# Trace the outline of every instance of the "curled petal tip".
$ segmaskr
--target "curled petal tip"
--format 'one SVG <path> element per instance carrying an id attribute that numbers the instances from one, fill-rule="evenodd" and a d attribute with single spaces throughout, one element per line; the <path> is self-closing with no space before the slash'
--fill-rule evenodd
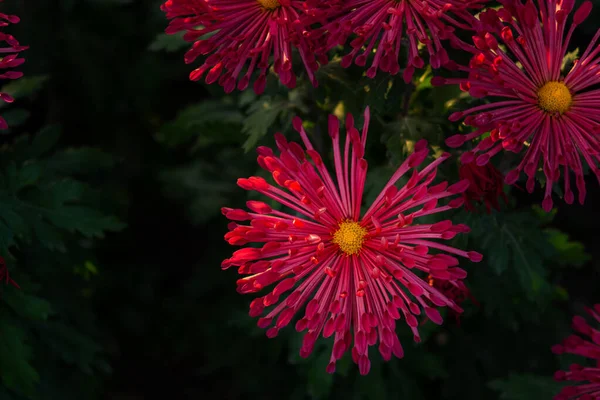
<path id="1" fill-rule="evenodd" d="M 465 139 L 464 135 L 458 134 L 457 134 L 450 137 L 445 140 L 446 145 L 452 148 L 456 148 L 461 146 L 465 143 Z"/>
<path id="2" fill-rule="evenodd" d="M 300 132 L 302 129 L 302 120 L 300 117 L 296 116 L 295 116 L 292 121 L 294 129 L 298 132 Z"/>
<path id="3" fill-rule="evenodd" d="M 542 208 L 545 210 L 543 211 L 549 212 L 552 210 L 553 206 L 553 202 L 551 197 L 548 197 L 544 199 L 542 203 Z"/>
<path id="4" fill-rule="evenodd" d="M 577 25 L 581 24 L 585 19 L 587 19 L 593 7 L 591 1 L 588 0 L 581 4 L 581 5 L 576 12 L 573 18 L 573 23 Z"/>
<path id="5" fill-rule="evenodd" d="M 477 252 L 473 251 L 469 251 L 468 253 L 468 257 L 472 262 L 476 262 L 477 263 L 482 261 L 483 259 L 483 255 Z"/>

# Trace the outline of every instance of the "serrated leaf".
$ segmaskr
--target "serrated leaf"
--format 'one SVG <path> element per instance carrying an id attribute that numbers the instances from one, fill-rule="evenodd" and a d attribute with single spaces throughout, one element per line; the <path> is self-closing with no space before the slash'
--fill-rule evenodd
<path id="1" fill-rule="evenodd" d="M 568 235 L 556 229 L 546 229 L 545 231 L 548 235 L 550 243 L 554 246 L 558 256 L 556 260 L 559 264 L 569 266 L 582 266 L 591 259 L 591 255 L 586 252 L 583 244 L 579 242 L 570 240 Z"/>
<path id="2" fill-rule="evenodd" d="M 46 320 L 52 312 L 51 304 L 46 300 L 30 294 L 22 290 L 11 287 L 3 293 L 2 300 L 10 306 L 14 310 L 17 315 L 30 320 L 41 321 Z"/>
<path id="3" fill-rule="evenodd" d="M 41 132 L 28 147 L 29 141 L 20 141 L 16 159 L 22 159 L 18 163 L 8 159 L 6 165 L 0 171 L 0 247 L 4 252 L 11 246 L 16 244 L 17 237 L 28 244 L 34 236 L 48 249 L 66 250 L 63 236 L 66 232 L 79 233 L 88 238 L 102 237 L 105 231 L 116 231 L 125 227 L 115 217 L 107 216 L 83 203 L 89 190 L 85 184 L 70 178 L 62 178 L 61 174 L 82 174 L 111 166 L 113 162 L 112 158 L 97 150 L 88 148 L 72 149 L 52 155 L 49 159 L 39 160 L 28 158 L 47 152 L 57 140 L 59 134 L 51 128 Z M 15 153 L 6 153 L 10 156 Z"/>
<path id="4" fill-rule="evenodd" d="M 238 143 L 242 140 L 241 128 L 244 117 L 243 114 L 232 105 L 221 100 L 217 101 L 208 100 L 201 103 L 190 106 L 181 111 L 174 120 L 162 127 L 160 131 L 156 136 L 157 140 L 171 147 L 187 144 L 192 138 L 196 137 L 196 149 L 200 148 L 204 148 L 210 145 L 227 142 Z"/>
<path id="5" fill-rule="evenodd" d="M 272 99 L 268 96 L 263 96 L 256 102 L 252 104 L 248 111 L 248 115 L 243 124 L 243 131 L 248 137 L 243 147 L 246 152 L 253 148 L 262 137 L 266 135 L 281 113 L 288 108 L 288 101 L 276 100 Z"/>
<path id="6" fill-rule="evenodd" d="M 69 364 L 75 364 L 84 372 L 89 374 L 93 373 L 93 368 L 99 355 L 103 348 L 88 337 L 83 335 L 71 327 L 59 322 L 49 322 L 43 326 L 40 332 L 43 342 L 54 352 L 59 355 L 63 360 Z"/>
<path id="7" fill-rule="evenodd" d="M 88 238 L 96 237 L 100 238 L 104 236 L 104 232 L 111 231 L 115 232 L 122 229 L 126 226 L 120 222 L 114 217 L 110 216 L 106 216 L 94 209 L 81 206 L 64 206 L 59 209 L 45 212 L 46 218 L 55 226 L 59 228 L 64 229 L 70 232 L 78 232 Z"/>
<path id="8" fill-rule="evenodd" d="M 469 240 L 473 242 L 472 246 L 485 255 L 484 262 L 492 268 L 496 274 L 501 275 L 508 273 L 514 274 L 520 285 L 522 291 L 530 301 L 538 301 L 542 298 L 547 298 L 551 291 L 550 283 L 546 280 L 547 272 L 545 264 L 553 259 L 553 249 L 540 227 L 540 221 L 536 214 L 527 210 L 518 212 L 495 213 L 490 215 L 469 216 L 468 224 L 476 234 L 469 235 Z"/>

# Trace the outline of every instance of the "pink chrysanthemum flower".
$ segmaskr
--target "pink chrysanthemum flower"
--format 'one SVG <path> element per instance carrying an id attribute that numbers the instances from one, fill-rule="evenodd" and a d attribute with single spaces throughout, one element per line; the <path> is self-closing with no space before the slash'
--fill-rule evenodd
<path id="1" fill-rule="evenodd" d="M 574 15 L 571 25 L 567 27 L 567 19 L 573 8 L 574 0 L 539 0 L 537 9 L 532 0 L 524 4 L 519 0 L 503 0 L 504 7 L 499 10 L 488 9 L 479 16 L 485 30 L 474 38 L 477 50 L 468 68 L 460 67 L 469 73 L 468 79 L 448 79 L 446 83 L 461 83 L 461 88 L 477 98 L 498 97 L 494 101 L 452 115 L 450 119 L 456 121 L 466 116 L 465 123 L 477 128 L 473 133 L 451 136 L 447 141 L 448 146 L 455 147 L 490 132 L 490 136 L 480 141 L 473 150 L 465 153 L 461 159 L 465 164 L 474 161 L 479 165 L 485 165 L 490 158 L 504 149 L 517 153 L 525 146 L 525 154 L 520 164 L 506 175 L 506 183 L 514 184 L 523 170 L 528 177 L 527 190 L 532 193 L 535 185 L 535 175 L 541 160 L 546 181 L 543 208 L 548 212 L 553 206 L 551 195 L 553 184 L 559 180 L 562 168 L 564 175 L 564 199 L 570 205 L 574 200 L 569 173 L 573 170 L 579 194 L 579 202 L 583 203 L 586 193 L 581 156 L 600 181 L 600 170 L 596 164 L 600 158 L 600 90 L 597 86 L 600 82 L 599 31 L 581 57 L 564 77 L 561 68 L 573 30 L 590 14 L 591 1 L 584 2 Z M 506 48 L 500 47 L 496 38 L 501 38 Z M 438 78 L 435 83 L 443 83 L 443 79 Z"/>
<path id="2" fill-rule="evenodd" d="M 370 55 L 375 52 L 371 66 L 367 69 L 366 76 L 373 78 L 379 70 L 395 75 L 400 72 L 399 57 L 402 41 L 406 34 L 408 41 L 408 64 L 404 71 L 404 80 L 410 82 L 416 68 L 423 68 L 425 62 L 419 54 L 419 44 L 424 45 L 429 55 L 429 62 L 433 68 L 439 68 L 449 61 L 448 55 L 442 44 L 442 40 L 451 39 L 454 46 L 461 47 L 462 43 L 454 35 L 454 27 L 471 31 L 478 22 L 471 14 L 469 9 L 479 9 L 488 0 L 324 0 L 317 6 L 316 13 L 325 15 L 329 22 L 322 28 L 315 31 L 315 35 L 326 35 L 326 46 L 323 50 L 328 50 L 338 45 L 343 45 L 352 37 L 350 44 L 353 50 L 342 59 L 342 66 L 349 67 L 353 61 L 360 66 L 365 66 Z"/>
<path id="3" fill-rule="evenodd" d="M 21 46 L 17 40 L 11 35 L 0 31 L 0 42 L 4 43 L 4 47 L 0 47 L 0 54 L 9 54 L 0 58 L 0 69 L 5 71 L 0 74 L 0 79 L 17 79 L 23 76 L 22 72 L 8 70 L 23 64 L 25 58 L 18 58 L 18 53 L 27 49 L 27 46 Z M 3 28 L 12 24 L 17 24 L 20 20 L 17 16 L 0 13 L 0 27 Z M 12 103 L 14 100 L 8 93 L 0 93 L 0 98 L 8 103 Z M 0 129 L 4 129 L 8 128 L 6 121 L 0 115 Z"/>
<path id="4" fill-rule="evenodd" d="M 555 379 L 559 381 L 589 382 L 581 385 L 565 387 L 558 395 L 554 397 L 554 400 L 569 400 L 573 399 L 584 400 L 596 400 L 600 399 L 600 330 L 591 327 L 582 316 L 575 316 L 573 319 L 573 329 L 586 338 L 575 335 L 572 335 L 565 339 L 562 344 L 553 346 L 552 351 L 557 354 L 569 353 L 578 355 L 595 360 L 595 366 L 583 366 L 576 364 L 571 365 L 569 371 L 559 371 L 555 373 Z M 596 304 L 592 309 L 586 307 L 586 311 L 600 324 L 600 304 Z"/>
<path id="5" fill-rule="evenodd" d="M 450 156 L 446 153 L 420 171 L 415 169 L 428 155 L 427 142 L 421 141 L 388 182 L 371 206 L 361 215 L 361 206 L 368 162 L 363 158 L 370 115 L 366 109 L 362 134 L 356 129 L 351 114 L 346 117 L 346 138 L 342 152 L 340 145 L 339 120 L 331 115 L 329 119 L 329 134 L 332 140 L 335 169 L 332 176 L 310 142 L 299 118 L 294 119 L 293 126 L 299 132 L 306 149 L 277 133 L 276 142 L 281 154 L 277 157 L 270 148 L 260 147 L 258 161 L 261 167 L 271 173 L 278 187 L 257 176 L 238 180 L 238 185 L 247 190 L 253 190 L 291 209 L 291 213 L 275 210 L 261 201 L 247 201 L 250 212 L 240 209 L 222 208 L 223 215 L 234 221 L 250 221 L 246 226 L 233 221 L 225 238 L 231 245 L 242 246 L 252 242 L 263 243 L 262 247 L 246 247 L 237 251 L 221 264 L 224 269 L 237 265 L 240 274 L 249 275 L 237 281 L 238 293 L 255 293 L 279 281 L 269 294 L 251 301 L 250 315 L 256 317 L 266 313 L 258 322 L 259 327 L 267 328 L 267 337 L 275 337 L 306 304 L 304 316 L 295 323 L 298 331 L 307 330 L 299 353 L 305 358 L 311 353 L 319 335 L 335 337 L 327 372 L 334 372 L 336 363 L 349 348 L 361 374 L 369 372 L 368 348 L 379 342 L 379 350 L 385 360 L 404 354 L 395 332 L 395 321 L 403 316 L 413 333 L 415 341 L 420 341 L 416 316 L 423 311 L 435 324 L 443 323 L 437 308 L 446 306 L 458 312 L 462 311 L 456 303 L 428 284 L 427 276 L 458 282 L 467 276 L 466 272 L 458 267 L 457 255 L 478 262 L 482 257 L 479 253 L 463 251 L 438 242 L 469 231 L 467 226 L 447 220 L 433 224 L 417 224 L 418 218 L 463 206 L 461 194 L 469 184 L 464 180 L 449 186 L 446 181 L 432 186 L 439 164 Z M 412 169 L 412 175 L 405 185 L 399 188 L 394 184 Z M 460 195 L 442 206 L 438 201 L 454 195 Z"/>
<path id="6" fill-rule="evenodd" d="M 292 68 L 292 49 L 297 48 L 310 80 L 315 87 L 317 83 L 314 72 L 319 68 L 314 53 L 314 44 L 309 40 L 302 21 L 305 16 L 304 1 L 296 0 L 169 0 L 160 7 L 172 21 L 166 31 L 170 34 L 186 30 L 184 38 L 195 43 L 185 56 L 185 62 L 190 63 L 200 56 L 208 56 L 200 67 L 191 72 L 190 79 L 197 82 L 206 73 L 205 81 L 209 84 L 217 82 L 229 93 L 237 87 L 240 91 L 246 89 L 252 80 L 254 72 L 258 70 L 258 77 L 254 82 L 255 93 L 261 93 L 265 90 L 267 72 L 271 66 L 283 84 L 289 88 L 295 87 L 296 76 Z M 326 57 L 320 57 L 321 62 L 326 62 Z"/>

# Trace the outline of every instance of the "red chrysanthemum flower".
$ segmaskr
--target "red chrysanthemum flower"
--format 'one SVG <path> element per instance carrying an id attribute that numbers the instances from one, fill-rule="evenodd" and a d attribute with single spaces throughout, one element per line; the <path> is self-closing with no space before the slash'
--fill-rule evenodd
<path id="1" fill-rule="evenodd" d="M 170 34 L 186 30 L 184 38 L 195 43 L 185 56 L 185 63 L 191 63 L 199 56 L 208 56 L 200 67 L 191 72 L 190 79 L 197 82 L 206 72 L 206 83 L 211 84 L 217 81 L 229 93 L 237 87 L 240 91 L 246 89 L 253 78 L 254 71 L 258 71 L 258 77 L 254 83 L 255 93 L 262 93 L 265 89 L 267 72 L 271 65 L 283 84 L 289 88 L 295 87 L 296 77 L 292 67 L 292 49 L 297 48 L 311 82 L 317 87 L 317 83 L 314 73 L 319 67 L 314 54 L 314 44 L 309 40 L 302 21 L 305 16 L 304 1 L 296 0 L 169 0 L 160 7 L 172 21 L 166 31 Z M 319 61 L 326 62 L 326 57 L 321 57 Z"/>
<path id="2" fill-rule="evenodd" d="M 453 148 L 489 132 L 490 136 L 480 141 L 473 150 L 463 154 L 462 161 L 466 163 L 473 161 L 480 165 L 486 164 L 490 158 L 503 149 L 518 153 L 525 145 L 526 151 L 520 164 L 506 175 L 506 183 L 514 184 L 523 170 L 528 177 L 527 190 L 532 193 L 535 185 L 535 175 L 541 160 L 546 181 L 543 208 L 548 212 L 552 207 L 552 185 L 560 179 L 560 168 L 564 171 L 565 201 L 570 205 L 574 199 L 569 174 L 570 170 L 574 171 L 581 204 L 586 193 L 581 156 L 600 181 L 600 170 L 596 164 L 600 158 L 600 89 L 596 88 L 600 81 L 600 49 L 596 45 L 600 35 L 599 31 L 581 57 L 564 77 L 560 71 L 573 31 L 590 14 L 591 1 L 584 2 L 574 15 L 571 26 L 567 27 L 567 19 L 573 8 L 574 0 L 538 0 L 538 9 L 531 0 L 524 4 L 519 0 L 503 0 L 504 7 L 499 10 L 488 9 L 480 15 L 484 31 L 474 38 L 477 51 L 468 68 L 460 67 L 469 72 L 469 79 L 448 79 L 447 83 L 461 83 L 461 88 L 477 98 L 496 97 L 500 99 L 451 115 L 450 120 L 458 120 L 466 116 L 465 123 L 477 128 L 473 133 L 451 136 L 446 143 Z M 499 47 L 497 38 L 501 38 L 506 48 Z M 438 78 L 435 83 L 443 83 L 443 79 Z"/>
<path id="3" fill-rule="evenodd" d="M 462 43 L 454 35 L 454 27 L 471 31 L 478 22 L 471 14 L 469 9 L 480 9 L 487 0 L 323 0 L 314 12 L 323 14 L 329 22 L 313 34 L 326 36 L 326 51 L 336 46 L 345 44 L 349 38 L 353 38 L 350 44 L 353 50 L 342 59 L 342 66 L 349 67 L 353 61 L 360 66 L 365 66 L 370 55 L 375 52 L 371 66 L 367 69 L 366 76 L 373 78 L 379 70 L 395 75 L 400 72 L 399 55 L 404 34 L 408 39 L 408 64 L 403 72 L 406 83 L 410 81 L 416 68 L 422 68 L 426 64 L 419 54 L 419 45 L 423 44 L 429 54 L 431 67 L 438 68 L 450 61 L 441 41 L 449 38 L 454 46 L 462 47 Z"/>
<path id="4" fill-rule="evenodd" d="M 17 79 L 23 76 L 23 72 L 12 71 L 8 70 L 16 67 L 20 65 L 25 61 L 24 58 L 18 58 L 18 53 L 27 49 L 27 46 L 21 46 L 17 40 L 11 35 L 0 31 L 0 42 L 4 43 L 4 47 L 0 47 L 0 54 L 9 54 L 0 58 L 0 69 L 7 70 L 0 74 L 0 79 Z M 0 13 L 0 27 L 5 27 L 19 22 L 21 20 L 17 16 Z M 0 93 L 0 98 L 8 103 L 12 103 L 14 100 L 8 93 Z M 0 129 L 6 129 L 8 126 L 5 120 L 0 115 Z"/>
<path id="5" fill-rule="evenodd" d="M 9 272 L 4 259 L 3 257 L 0 257 L 0 282 L 4 281 L 5 284 L 10 284 L 17 288 L 20 288 L 18 284 L 12 279 L 10 277 Z"/>
<path id="6" fill-rule="evenodd" d="M 476 211 L 476 203 L 484 203 L 488 214 L 490 213 L 492 207 L 498 211 L 500 208 L 498 199 L 503 197 L 505 204 L 508 200 L 504 190 L 504 175 L 490 163 L 480 166 L 475 163 L 468 163 L 460 166 L 459 171 L 459 178 L 466 179 L 470 182 L 469 188 L 462 194 L 465 200 L 465 209 L 468 211 Z"/>
<path id="7" fill-rule="evenodd" d="M 275 337 L 306 304 L 304 316 L 295 324 L 298 331 L 307 330 L 300 353 L 304 358 L 310 354 L 319 335 L 335 338 L 327 371 L 333 373 L 336 363 L 349 348 L 361 374 L 369 372 L 368 347 L 379 341 L 379 351 L 387 361 L 393 354 L 402 358 L 403 350 L 395 332 L 395 321 L 402 315 L 414 334 L 415 341 L 420 341 L 416 316 L 423 311 L 434 322 L 439 324 L 443 321 L 436 307 L 446 306 L 458 312 L 461 307 L 427 282 L 427 276 L 458 282 L 467 276 L 454 256 L 462 256 L 478 263 L 482 257 L 479 253 L 463 251 L 437 242 L 470 231 L 467 226 L 447 220 L 433 224 L 417 224 L 418 218 L 463 206 L 463 200 L 460 196 L 443 205 L 437 203 L 442 199 L 465 192 L 469 183 L 465 180 L 449 186 L 447 182 L 431 186 L 440 163 L 450 156 L 446 153 L 420 171 L 414 170 L 406 185 L 399 188 L 394 185 L 400 178 L 423 162 L 428 154 L 427 142 L 421 141 L 388 182 L 371 206 L 361 216 L 361 206 L 368 162 L 363 158 L 370 116 L 367 108 L 362 134 L 356 129 L 351 114 L 346 117 L 346 139 L 341 152 L 338 118 L 329 116 L 329 134 L 332 138 L 335 170 L 331 176 L 318 152 L 313 148 L 299 118 L 294 119 L 293 126 L 298 131 L 307 150 L 277 134 L 276 142 L 280 152 L 279 158 L 270 148 L 259 147 L 258 164 L 272 175 L 279 188 L 258 177 L 238 180 L 238 185 L 247 190 L 254 190 L 291 209 L 292 213 L 275 210 L 261 201 L 247 201 L 250 212 L 240 209 L 222 208 L 223 215 L 234 221 L 249 221 L 248 226 L 232 222 L 225 237 L 230 244 L 242 246 L 252 242 L 265 243 L 260 247 L 245 247 L 221 264 L 224 269 L 237 265 L 240 274 L 249 275 L 237 281 L 238 293 L 254 293 L 279 281 L 270 293 L 251 302 L 250 315 L 256 318 L 269 308 L 257 324 L 267 329 L 267 337 Z M 279 298 L 291 291 L 283 300 Z"/>
<path id="8" fill-rule="evenodd" d="M 573 329 L 577 332 L 587 338 L 584 338 L 576 335 L 572 335 L 565 339 L 562 344 L 553 346 L 552 351 L 557 354 L 569 353 L 578 355 L 595 360 L 595 366 L 583 366 L 576 364 L 571 365 L 569 371 L 559 371 L 555 373 L 555 380 L 563 381 L 590 382 L 577 386 L 573 386 L 565 387 L 558 395 L 554 397 L 554 400 L 569 400 L 573 399 L 584 400 L 600 400 L 600 330 L 591 327 L 582 316 L 575 316 L 573 319 Z M 592 309 L 586 307 L 586 311 L 600 324 L 600 304 L 596 304 Z"/>

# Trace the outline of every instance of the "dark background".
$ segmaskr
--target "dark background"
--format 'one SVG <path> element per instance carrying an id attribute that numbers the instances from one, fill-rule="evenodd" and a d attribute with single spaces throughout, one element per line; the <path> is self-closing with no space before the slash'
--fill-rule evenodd
<path id="1" fill-rule="evenodd" d="M 102 235 L 85 235 L 82 228 L 65 228 L 63 248 L 50 249 L 37 234 L 18 236 L 5 258 L 22 294 L 12 287 L 3 287 L 0 321 L 17 328 L 0 331 L 0 399 L 289 399 L 549 399 L 559 389 L 551 379 L 553 372 L 574 360 L 554 357 L 549 348 L 568 334 L 570 317 L 599 300 L 600 256 L 598 232 L 600 191 L 597 180 L 588 175 L 586 204 L 567 206 L 556 196 L 555 211 L 547 216 L 540 208 L 542 189 L 531 195 L 518 188 L 506 189 L 510 199 L 501 212 L 469 214 L 463 211 L 441 217 L 467 222 L 474 231 L 456 244 L 485 254 L 481 264 L 464 263 L 470 275 L 467 282 L 479 304 L 467 301 L 459 324 L 450 316 L 442 327 L 424 324 L 422 344 L 415 345 L 402 321 L 397 326 L 407 357 L 384 364 L 373 348 L 371 374 L 362 378 L 346 354 L 333 377 L 325 373 L 331 342 L 322 339 L 309 360 L 298 357 L 301 337 L 291 325 L 275 339 L 268 339 L 246 312 L 253 297 L 235 293 L 236 271 L 221 271 L 220 264 L 233 250 L 223 240 L 227 222 L 219 213 L 220 206 L 242 207 L 248 194 L 234 185 L 237 178 L 256 174 L 255 144 L 274 145 L 271 134 L 280 130 L 290 137 L 291 116 L 298 114 L 315 124 L 317 133 L 340 100 L 357 117 L 368 103 L 374 114 L 367 152 L 371 174 L 366 196 L 373 199 L 416 138 L 426 137 L 432 145 L 443 146 L 443 138 L 462 128 L 445 120 L 451 108 L 465 108 L 471 101 L 454 88 L 430 88 L 431 72 L 418 72 L 413 86 L 380 74 L 369 82 L 356 66 L 344 71 L 334 63 L 322 72 L 319 90 L 303 82 L 290 94 L 272 79 L 263 98 L 247 92 L 224 95 L 221 88 L 187 81 L 191 67 L 183 64 L 184 43 L 160 34 L 168 24 L 156 1 L 100 0 L 6 1 L 2 8 L 20 16 L 21 23 L 6 29 L 31 49 L 24 52 L 26 77 L 16 82 L 17 102 L 2 110 L 12 129 L 0 137 L 5 169 L 19 138 L 34 138 L 49 125 L 62 128 L 52 149 L 37 157 L 44 166 L 62 164 L 48 180 L 77 179 L 90 191 L 77 200 L 96 212 L 117 217 L 120 223 L 94 223 Z M 599 6 L 575 34 L 570 49 L 585 47 L 598 27 Z M 456 156 L 439 173 L 444 179 L 457 180 Z M 505 172 L 518 160 L 513 156 L 497 156 L 493 162 Z M 42 200 L 47 194 L 41 179 L 32 184 Z M 64 167 L 65 157 L 80 154 L 82 159 L 71 158 L 72 168 Z M 97 149 L 79 154 L 70 149 Z M 453 59 L 464 60 L 466 56 L 454 53 Z"/>

